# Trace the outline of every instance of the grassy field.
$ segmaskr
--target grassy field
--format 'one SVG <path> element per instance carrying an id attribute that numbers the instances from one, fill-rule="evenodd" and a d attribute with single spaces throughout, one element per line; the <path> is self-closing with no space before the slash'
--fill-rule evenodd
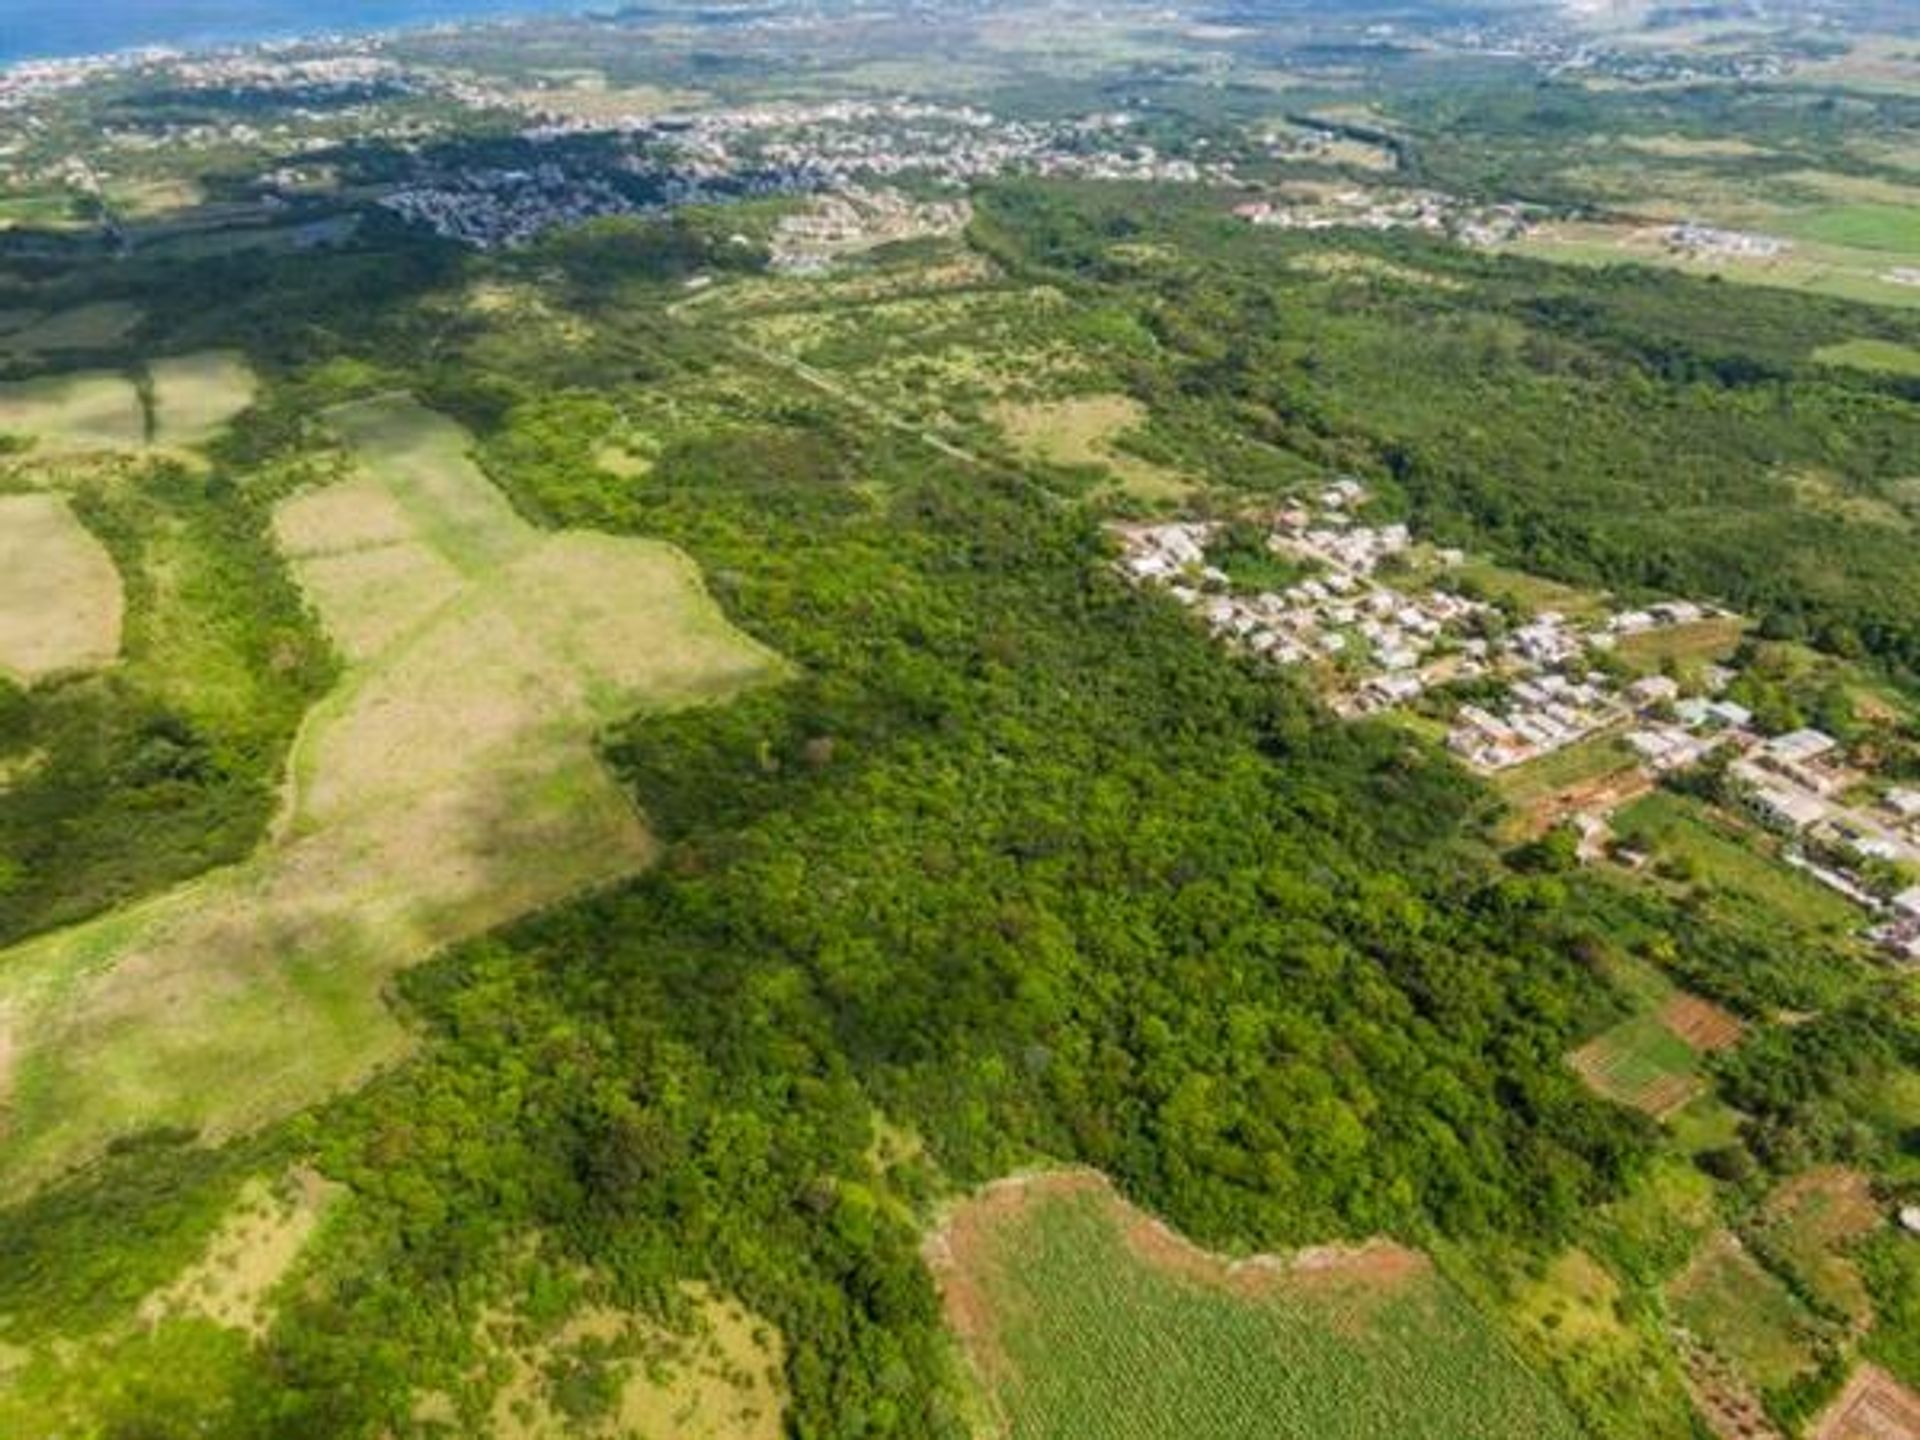
<path id="1" fill-rule="evenodd" d="M 1823 363 L 1848 366 L 1902 376 L 1920 376 L 1920 350 L 1888 341 L 1872 339 L 1859 339 L 1840 344 L 1825 346 L 1814 352 L 1813 358 Z"/>
<path id="2" fill-rule="evenodd" d="M 119 653 L 123 605 L 121 578 L 105 548 L 79 522 L 65 498 L 43 494 L 0 495 L 0 669 L 27 683 L 64 671 L 94 668 L 111 662 Z"/>
<path id="3" fill-rule="evenodd" d="M 209 439 L 253 401 L 257 383 L 244 357 L 230 351 L 208 351 L 153 361 L 149 367 L 153 393 L 155 442 L 167 445 L 197 445 Z"/>
<path id="4" fill-rule="evenodd" d="M 1123 491 L 1143 499 L 1177 499 L 1191 491 L 1191 483 L 1182 476 L 1122 451 L 1115 442 L 1145 422 L 1146 414 L 1136 401 L 1122 395 L 1096 395 L 1043 403 L 1005 403 L 993 412 L 1017 451 L 1029 458 L 1056 465 L 1102 467 L 1113 473 Z"/>
<path id="5" fill-rule="evenodd" d="M 1724 1232 L 1707 1241 L 1686 1271 L 1668 1289 L 1675 1317 L 1714 1354 L 1726 1361 L 1747 1384 L 1762 1392 L 1785 1387 L 1814 1368 L 1815 1320 L 1784 1284 L 1761 1266 L 1733 1236 Z"/>
<path id="6" fill-rule="evenodd" d="M 0 359 L 30 361 L 45 356 L 71 352 L 105 350 L 123 344 L 144 317 L 139 307 L 125 301 L 100 301 L 51 312 L 19 311 L 0 317 Z"/>
<path id="7" fill-rule="evenodd" d="M 1920 208 L 1902 205 L 1876 204 L 1855 204 L 1812 212 L 1792 219 L 1781 228 L 1789 234 L 1824 243 L 1857 249 L 1886 252 L 1899 257 L 1920 256 Z"/>
<path id="8" fill-rule="evenodd" d="M 230 351 L 207 351 L 153 360 L 145 369 L 152 396 L 151 428 L 147 406 L 130 376 L 102 371 L 83 371 L 0 385 L 0 431 L 27 435 L 57 450 L 137 449 L 151 442 L 169 446 L 191 446 L 205 443 L 253 400 L 257 380 L 244 358 Z"/>
<path id="9" fill-rule="evenodd" d="M 1001 1183 L 963 1204 L 928 1245 L 948 1310 L 980 1382 L 995 1432 L 1022 1440 L 1079 1437 L 1327 1437 L 1418 1433 L 1431 1437 L 1560 1436 L 1576 1432 L 1556 1395 L 1521 1365 L 1485 1320 L 1419 1254 L 1389 1245 L 1233 1263 L 1198 1250 L 1122 1202 L 1098 1176 L 1071 1174 Z"/>
<path id="10" fill-rule="evenodd" d="M 125 449 L 140 447 L 146 440 L 146 418 L 138 392 L 128 376 L 91 370 L 0 385 L 0 433 L 9 432 L 34 438 L 44 446 L 59 449 Z"/>
<path id="11" fill-rule="evenodd" d="M 1716 275 L 1727 281 L 1791 289 L 1838 298 L 1905 307 L 1920 306 L 1920 288 L 1888 279 L 1888 272 L 1908 257 L 1880 250 L 1803 240 L 1781 255 L 1764 259 L 1703 257 L 1693 258 L 1672 252 L 1664 243 L 1664 228 L 1602 222 L 1565 222 L 1541 227 L 1512 247 L 1516 252 L 1563 263 L 1593 265 L 1636 263 L 1681 270 L 1693 275 Z"/>
<path id="12" fill-rule="evenodd" d="M 1800 928 L 1844 935 L 1858 929 L 1858 916 L 1849 903 L 1801 873 L 1773 860 L 1764 848 L 1765 837 L 1755 829 L 1686 798 L 1662 790 L 1649 795 L 1615 815 L 1614 826 L 1619 836 L 1653 853 L 1658 859 L 1685 867 L 1697 883 L 1707 884 Z"/>
<path id="13" fill-rule="evenodd" d="M 1575 617 L 1595 615 L 1605 608 L 1608 597 L 1602 593 L 1570 586 L 1530 573 L 1501 566 L 1483 559 L 1471 560 L 1450 573 L 1452 578 L 1492 600 L 1504 600 L 1518 605 L 1532 613 L 1552 611 Z"/>
<path id="14" fill-rule="evenodd" d="M 726 624 L 685 556 L 664 544 L 577 533 L 543 534 L 524 523 L 466 456 L 462 430 L 404 398 L 368 401 L 329 416 L 362 462 L 355 488 L 288 501 L 279 529 L 297 574 L 352 661 L 342 682 L 309 716 L 296 746 L 275 840 L 252 860 L 129 910 L 23 945 L 0 960 L 0 1028 L 12 1032 L 10 1133 L 0 1192 L 15 1190 L 123 1133 L 161 1124 L 229 1134 L 348 1084 L 405 1049 L 405 1034 L 381 997 L 390 974 L 441 946 L 642 868 L 653 849 L 639 817 L 598 759 L 593 739 L 605 725 L 637 710 L 711 701 L 781 672 L 779 660 Z M 338 557 L 391 553 L 387 584 L 313 579 Z M 409 581 L 415 563 L 431 571 L 428 584 Z"/>
<path id="15" fill-rule="evenodd" d="M 1684 665 L 1724 661 L 1736 651 L 1745 632 L 1746 623 L 1739 618 L 1719 617 L 1688 624 L 1649 630 L 1623 637 L 1616 652 L 1629 665 L 1654 670 L 1669 661 Z"/>
<path id="16" fill-rule="evenodd" d="M 1773 1268 L 1793 1279 L 1798 1289 L 1826 1312 L 1863 1331 L 1871 1324 L 1875 1310 L 1850 1249 L 1883 1222 L 1866 1174 L 1837 1166 L 1825 1166 L 1797 1175 L 1781 1184 L 1765 1201 L 1756 1220 L 1755 1244 L 1761 1247 Z"/>
<path id="17" fill-rule="evenodd" d="M 1626 1020 L 1577 1050 L 1570 1059 L 1573 1066 L 1598 1093 L 1661 1119 L 1675 1112 L 1694 1098 L 1703 1084 L 1697 1073 L 1696 1052 L 1658 1016 L 1650 1013 Z"/>

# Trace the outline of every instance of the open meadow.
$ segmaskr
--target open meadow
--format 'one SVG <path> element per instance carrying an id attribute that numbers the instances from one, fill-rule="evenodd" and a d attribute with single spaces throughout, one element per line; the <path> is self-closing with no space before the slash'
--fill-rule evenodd
<path id="1" fill-rule="evenodd" d="M 29 683 L 67 671 L 91 669 L 111 662 L 119 653 L 123 603 L 121 579 L 110 555 L 82 525 L 64 497 L 45 494 L 0 495 L 0 670 Z"/>
<path id="2" fill-rule="evenodd" d="M 947 1309 L 984 1393 L 992 1433 L 1024 1440 L 1100 1435 L 1122 1440 L 1194 1436 L 1313 1440 L 1418 1433 L 1432 1437 L 1550 1437 L 1577 1433 L 1553 1392 L 1526 1370 L 1484 1319 L 1418 1253 L 1387 1243 L 1236 1261 L 1205 1253 L 1120 1199 L 1101 1177 L 1082 1172 L 1003 1180 L 961 1204 L 928 1245 Z"/>
<path id="3" fill-rule="evenodd" d="M 360 463 L 354 479 L 286 501 L 277 526 L 295 573 L 350 660 L 344 680 L 309 717 L 297 743 L 275 840 L 253 859 L 140 905 L 17 947 L 0 966 L 0 1014 L 13 1038 L 0 1092 L 10 1094 L 8 1160 L 0 1187 L 11 1190 L 94 1151 L 115 1136 L 163 1124 L 227 1135 L 324 1095 L 401 1052 L 406 1037 L 381 995 L 392 972 L 451 942 L 643 868 L 654 851 L 642 822 L 595 753 L 599 729 L 635 711 L 713 701 L 781 672 L 776 658 L 726 624 L 684 555 L 663 544 L 577 533 L 541 534 L 522 520 L 466 456 L 464 432 L 408 399 L 393 397 L 352 405 L 328 417 Z"/>

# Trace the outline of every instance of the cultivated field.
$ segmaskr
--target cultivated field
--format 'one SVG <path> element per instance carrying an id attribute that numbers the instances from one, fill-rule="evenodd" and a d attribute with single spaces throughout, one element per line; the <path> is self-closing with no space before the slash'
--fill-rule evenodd
<path id="1" fill-rule="evenodd" d="M 1583 1079 L 1600 1095 L 1663 1119 L 1682 1108 L 1700 1092 L 1703 1084 L 1696 1072 L 1694 1051 L 1656 1016 L 1642 1015 L 1622 1022 L 1574 1052 L 1570 1062 Z"/>
<path id="2" fill-rule="evenodd" d="M 1569 1062 L 1597 1093 L 1661 1119 L 1669 1119 L 1704 1092 L 1697 1056 L 1730 1048 L 1739 1041 L 1743 1028 L 1735 1016 L 1702 997 L 1676 990 L 1650 968 L 1633 970 L 1625 979 L 1644 1008 L 1575 1051 Z"/>
<path id="3" fill-rule="evenodd" d="M 963 1204 L 927 1245 L 947 1312 L 973 1366 L 994 1433 L 1025 1440 L 1029 1437 L 1246 1437 L 1330 1440 L 1340 1436 L 1547 1437 L 1574 1434 L 1573 1423 L 1552 1391 L 1522 1367 L 1482 1317 L 1417 1253 L 1387 1243 L 1234 1262 L 1201 1251 L 1125 1203 L 1097 1176 L 1078 1172 L 1000 1182 Z"/>
<path id="4" fill-rule="evenodd" d="M 0 495 L 0 669 L 29 684 L 59 672 L 95 668 L 109 663 L 119 654 L 123 608 L 122 580 L 107 550 L 80 523 L 64 498 L 45 494 Z"/>
<path id="5" fill-rule="evenodd" d="M 1864 1363 L 1810 1432 L 1814 1440 L 1920 1440 L 1920 1397 L 1880 1368 Z"/>
<path id="6" fill-rule="evenodd" d="M 328 417 L 362 462 L 359 478 L 288 502 L 277 527 L 299 578 L 352 662 L 341 684 L 309 716 L 295 749 L 284 810 L 273 843 L 248 863 L 0 957 L 0 1008 L 14 1017 L 12 1149 L 0 1174 L 0 1192 L 15 1190 L 122 1133 L 164 1123 L 225 1135 L 317 1098 L 401 1053 L 407 1038 L 381 996 L 388 977 L 439 947 L 642 868 L 654 852 L 639 817 L 599 760 L 593 742 L 603 726 L 638 709 L 708 702 L 781 673 L 777 658 L 726 624 L 683 554 L 658 542 L 533 530 L 467 458 L 463 431 L 405 398 L 355 404 Z M 341 580 L 347 564 L 371 565 L 379 579 Z"/>

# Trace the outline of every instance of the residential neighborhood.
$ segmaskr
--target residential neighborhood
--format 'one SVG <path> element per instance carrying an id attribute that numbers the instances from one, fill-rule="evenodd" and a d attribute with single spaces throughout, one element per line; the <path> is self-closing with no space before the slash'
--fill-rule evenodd
<path id="1" fill-rule="evenodd" d="M 1859 908 L 1863 937 L 1891 960 L 1920 963 L 1920 787 L 1883 782 L 1834 736 L 1806 724 L 1771 734 L 1733 694 L 1739 671 L 1717 661 L 1689 668 L 1686 677 L 1621 662 L 1622 647 L 1741 624 L 1738 616 L 1705 601 L 1676 598 L 1570 614 L 1546 607 L 1522 614 L 1479 595 L 1467 556 L 1420 542 L 1404 522 L 1374 520 L 1366 486 L 1342 476 L 1253 519 L 1188 519 L 1115 525 L 1119 569 L 1131 582 L 1164 592 L 1239 653 L 1306 678 L 1334 713 L 1348 719 L 1416 711 L 1444 721 L 1445 746 L 1468 767 L 1488 778 L 1518 772 L 1582 743 L 1617 745 L 1623 757 L 1613 785 L 1596 787 L 1562 817 L 1580 833 L 1583 859 L 1605 854 L 1605 809 L 1693 772 L 1714 775 L 1719 803 L 1770 840 L 1778 858 Z M 1250 569 L 1284 583 L 1242 584 L 1234 571 Z M 1264 554 L 1245 554 L 1250 535 Z"/>

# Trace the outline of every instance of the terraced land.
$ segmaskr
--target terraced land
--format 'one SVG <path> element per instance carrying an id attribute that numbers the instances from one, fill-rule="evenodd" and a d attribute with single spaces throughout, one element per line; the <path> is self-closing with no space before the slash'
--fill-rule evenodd
<path id="1" fill-rule="evenodd" d="M 1485 1320 L 1417 1253 L 1388 1243 L 1234 1262 L 1203 1252 L 1126 1204 L 1096 1175 L 1077 1173 L 1001 1182 L 964 1204 L 928 1245 L 947 1310 L 978 1376 L 992 1433 L 1028 1440 L 1076 1437 L 1312 1437 L 1407 1435 L 1432 1437 L 1571 1436 L 1575 1425 L 1556 1395 L 1521 1365 Z"/>
<path id="2" fill-rule="evenodd" d="M 654 849 L 640 818 L 599 760 L 593 741 L 602 727 L 639 710 L 709 702 L 782 673 L 779 659 L 726 623 L 683 554 L 666 544 L 581 533 L 541 533 L 521 519 L 467 456 L 464 431 L 402 396 L 357 403 L 327 417 L 360 462 L 356 477 L 285 502 L 276 529 L 297 575 L 349 662 L 344 680 L 310 715 L 295 748 L 283 812 L 272 842 L 253 859 L 140 905 L 0 955 L 0 1029 L 13 1037 L 8 1074 L 0 1074 L 9 1149 L 0 1191 L 15 1190 L 127 1133 L 164 1124 L 218 1137 L 266 1120 L 360 1078 L 406 1049 L 407 1035 L 381 995 L 391 974 L 442 946 L 644 868 Z"/>

